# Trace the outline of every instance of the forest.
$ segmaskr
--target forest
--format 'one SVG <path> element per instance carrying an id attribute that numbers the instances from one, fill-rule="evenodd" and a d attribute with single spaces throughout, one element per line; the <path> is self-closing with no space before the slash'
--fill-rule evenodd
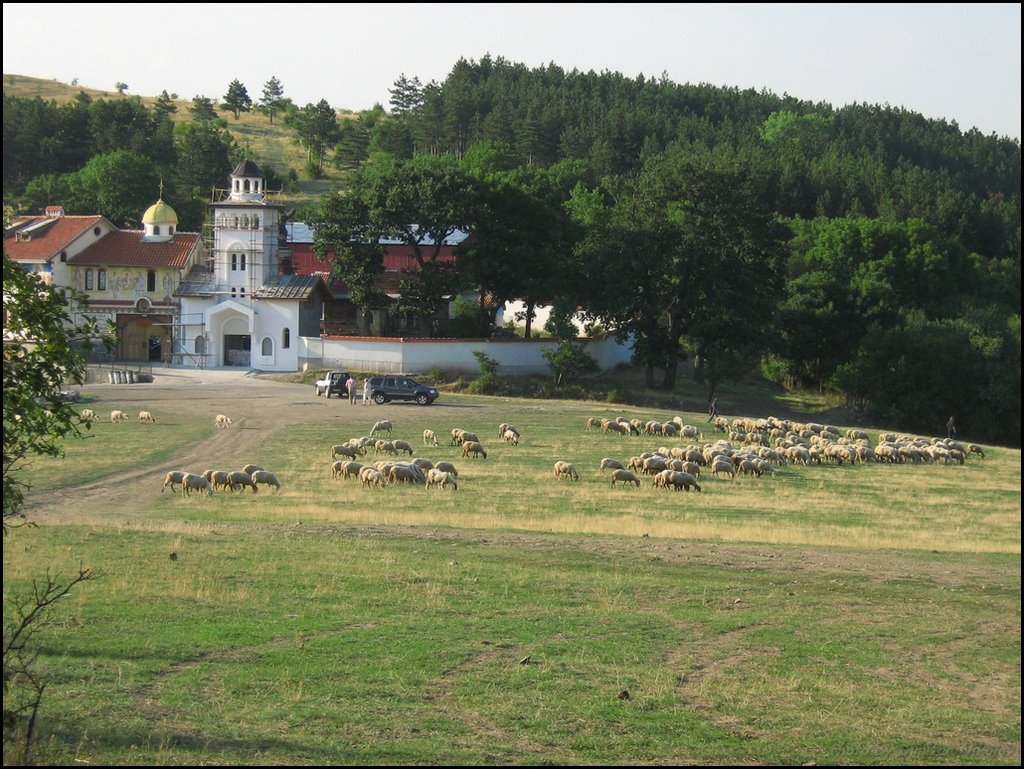
<path id="1" fill-rule="evenodd" d="M 546 332 L 563 339 L 567 358 L 573 357 L 571 316 L 581 311 L 593 328 L 632 335 L 647 387 L 672 389 L 684 360 L 711 397 L 719 384 L 756 372 L 781 386 L 834 391 L 875 418 L 933 435 L 954 414 L 961 432 L 983 440 L 1020 446 L 1020 140 L 961 130 L 956 124 L 887 105 L 832 106 L 775 94 L 603 72 L 566 71 L 553 64 L 533 69 L 499 58 L 459 59 L 443 82 L 421 83 L 415 75 L 397 77 L 385 107 L 339 117 L 326 101 L 299 107 L 283 96 L 283 85 L 272 78 L 256 101 L 234 80 L 221 105 L 196 97 L 186 117 L 166 91 L 148 107 L 139 97 L 78 98 L 66 103 L 4 94 L 4 209 L 31 212 L 60 203 L 71 213 L 101 213 L 120 226 L 133 226 L 161 183 L 185 230 L 201 228 L 212 187 L 223 187 L 234 162 L 252 153 L 232 136 L 231 123 L 250 110 L 262 110 L 306 152 L 302 168 L 276 169 L 256 155 L 273 188 L 292 178 L 337 175 L 337 188 L 291 215 L 316 226 L 318 250 L 335 254 L 335 274 L 344 278 L 360 301 L 371 302 L 382 266 L 379 239 L 396 238 L 417 248 L 418 270 L 403 283 L 400 308 L 426 319 L 451 295 L 472 288 L 487 300 L 461 312 L 465 335 L 487 332 L 496 304 L 513 299 L 556 308 Z M 454 265 L 439 260 L 422 235 L 436 243 L 458 228 L 473 233 Z"/>

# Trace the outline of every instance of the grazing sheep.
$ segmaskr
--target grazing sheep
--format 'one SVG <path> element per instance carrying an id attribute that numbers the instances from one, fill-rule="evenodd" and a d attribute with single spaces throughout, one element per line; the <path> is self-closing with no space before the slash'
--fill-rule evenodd
<path id="1" fill-rule="evenodd" d="M 110 421 L 115 424 L 129 421 L 126 413 L 120 410 L 112 410 L 110 416 Z"/>
<path id="2" fill-rule="evenodd" d="M 985 453 L 982 447 L 977 444 L 972 443 L 967 446 L 969 454 L 979 454 L 981 459 L 985 459 Z"/>
<path id="3" fill-rule="evenodd" d="M 267 468 L 254 464 L 247 464 L 242 468 L 242 472 L 249 476 L 254 472 L 260 470 L 264 470 Z"/>
<path id="4" fill-rule="evenodd" d="M 555 462 L 554 467 L 554 473 L 555 477 L 560 479 L 567 478 L 571 480 L 578 481 L 579 479 L 579 474 L 570 462 L 560 460 Z"/>
<path id="5" fill-rule="evenodd" d="M 240 490 L 245 487 L 251 488 L 254 493 L 258 493 L 258 489 L 253 481 L 251 473 L 247 473 L 244 471 L 233 471 L 229 473 L 228 480 L 232 491 Z"/>
<path id="6" fill-rule="evenodd" d="M 625 469 L 615 469 L 612 474 L 611 486 L 615 487 L 618 482 L 629 484 L 633 483 L 638 489 L 641 485 L 640 480 L 633 472 Z"/>
<path id="7" fill-rule="evenodd" d="M 515 445 L 519 445 L 519 435 L 515 430 L 509 429 L 504 432 L 503 437 L 506 442 Z"/>
<path id="8" fill-rule="evenodd" d="M 421 468 L 413 464 L 407 463 L 400 463 L 392 466 L 387 474 L 388 480 L 392 483 L 423 483 L 425 480 L 425 476 Z"/>
<path id="9" fill-rule="evenodd" d="M 734 479 L 736 474 L 735 466 L 725 457 L 717 457 L 712 464 L 712 473 L 716 478 L 720 473 L 724 473 Z"/>
<path id="10" fill-rule="evenodd" d="M 510 431 L 518 437 L 520 436 L 520 431 L 513 424 L 507 423 L 502 423 L 499 427 L 499 432 L 498 437 L 507 439 L 505 434 Z"/>
<path id="11" fill-rule="evenodd" d="M 377 468 L 370 466 L 364 466 L 359 472 L 359 478 L 362 485 L 367 487 L 374 486 L 381 488 L 385 488 L 387 484 L 384 475 Z"/>
<path id="12" fill-rule="evenodd" d="M 214 471 L 210 477 L 211 484 L 215 490 L 234 490 L 230 481 L 231 471 Z"/>
<path id="13" fill-rule="evenodd" d="M 438 446 L 438 442 L 437 437 L 434 431 L 429 429 L 424 429 L 422 437 L 424 446 L 431 445 Z"/>
<path id="14" fill-rule="evenodd" d="M 192 491 L 206 492 L 208 496 L 214 495 L 214 490 L 210 480 L 201 475 L 190 473 L 186 473 L 182 480 L 182 488 L 185 495 L 191 496 Z"/>
<path id="15" fill-rule="evenodd" d="M 601 429 L 602 425 L 601 423 L 601 419 L 596 417 L 589 417 L 586 422 L 586 429 L 589 431 L 593 429 Z"/>
<path id="16" fill-rule="evenodd" d="M 421 457 L 419 458 L 415 458 L 412 462 L 423 470 L 427 471 L 434 468 L 434 465 L 431 459 Z"/>
<path id="17" fill-rule="evenodd" d="M 481 456 L 485 459 L 487 458 L 487 454 L 481 443 L 477 441 L 469 441 L 463 443 L 463 450 L 462 457 L 469 457 L 471 453 L 474 456 Z"/>
<path id="18" fill-rule="evenodd" d="M 341 465 L 340 477 L 344 479 L 348 479 L 353 477 L 357 477 L 364 465 L 355 461 L 340 461 L 336 463 Z"/>
<path id="19" fill-rule="evenodd" d="M 393 426 L 390 420 L 381 420 L 374 424 L 370 431 L 370 436 L 373 436 L 379 433 L 383 434 L 385 433 L 390 436 L 393 430 Z"/>
<path id="20" fill-rule="evenodd" d="M 458 488 L 456 476 L 448 472 L 440 471 L 436 469 L 432 469 L 428 471 L 426 478 L 426 488 L 431 488 L 435 487 L 443 490 L 449 486 L 454 490 Z"/>
<path id="21" fill-rule="evenodd" d="M 617 459 L 606 457 L 601 460 L 599 471 L 603 473 L 604 469 L 620 470 L 625 468 L 622 462 Z"/>
<path id="22" fill-rule="evenodd" d="M 474 433 L 464 430 L 458 429 L 453 432 L 453 438 L 455 445 L 463 445 L 468 442 L 475 442 L 479 443 L 480 441 L 479 437 Z"/>
<path id="23" fill-rule="evenodd" d="M 334 461 L 332 464 L 332 470 L 331 474 L 333 480 L 342 477 L 343 468 L 345 463 L 342 461 Z"/>
<path id="24" fill-rule="evenodd" d="M 152 414 L 148 411 L 140 411 L 138 415 L 138 423 L 155 423 L 155 419 Z"/>
<path id="25" fill-rule="evenodd" d="M 449 473 L 458 478 L 458 471 L 452 463 L 445 461 L 439 461 L 434 465 L 434 469 Z"/>
<path id="26" fill-rule="evenodd" d="M 214 426 L 217 428 L 227 428 L 231 425 L 232 421 L 229 417 L 223 414 L 218 414 L 214 420 Z"/>
<path id="27" fill-rule="evenodd" d="M 332 460 L 336 459 L 339 455 L 354 460 L 360 455 L 365 455 L 366 453 L 365 449 L 355 447 L 345 444 L 333 445 L 331 456 Z"/>
<path id="28" fill-rule="evenodd" d="M 187 471 L 170 471 L 166 473 L 163 486 L 161 493 L 170 485 L 172 492 L 175 492 L 175 484 L 181 485 L 183 481 L 184 476 L 188 474 Z"/>
<path id="29" fill-rule="evenodd" d="M 98 414 L 92 409 L 85 408 L 80 413 L 80 418 L 84 421 L 90 422 L 96 419 Z"/>
<path id="30" fill-rule="evenodd" d="M 684 489 L 689 493 L 691 486 L 696 492 L 701 492 L 701 488 L 693 475 L 683 472 L 678 472 L 672 471 L 669 481 L 676 491 Z"/>
<path id="31" fill-rule="evenodd" d="M 397 455 L 398 451 L 392 441 L 379 440 L 375 442 L 375 454 L 378 454 L 382 452 L 392 455 Z"/>
<path id="32" fill-rule="evenodd" d="M 396 440 L 392 442 L 396 452 L 407 452 L 409 456 L 414 456 L 414 450 L 408 442 L 404 440 Z"/>
<path id="33" fill-rule="evenodd" d="M 262 470 L 260 471 L 256 471 L 251 475 L 254 491 L 259 484 L 272 486 L 279 492 L 281 485 L 275 475 L 268 471 Z"/>

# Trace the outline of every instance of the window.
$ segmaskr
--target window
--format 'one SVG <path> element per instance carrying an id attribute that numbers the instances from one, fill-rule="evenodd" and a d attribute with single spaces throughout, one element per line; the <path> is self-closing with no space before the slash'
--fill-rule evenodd
<path id="1" fill-rule="evenodd" d="M 243 271 L 246 270 L 246 255 L 241 253 L 240 258 L 240 265 L 239 269 Z"/>
<path id="2" fill-rule="evenodd" d="M 195 339 L 194 345 L 195 353 L 200 355 L 205 354 L 206 350 L 206 338 L 202 335 L 198 335 Z"/>
<path id="3" fill-rule="evenodd" d="M 60 262 L 65 263 L 67 262 L 67 255 L 66 251 L 62 251 L 60 255 Z"/>
<path id="4" fill-rule="evenodd" d="M 232 298 L 236 298 L 237 294 L 237 289 L 233 286 L 230 293 Z"/>
<path id="5" fill-rule="evenodd" d="M 290 349 L 290 328 L 284 328 L 282 334 L 282 349 Z"/>
<path id="6" fill-rule="evenodd" d="M 175 226 L 171 225 L 169 227 L 169 235 L 174 235 L 174 227 Z"/>
<path id="7" fill-rule="evenodd" d="M 273 345 L 271 337 L 266 337 L 262 340 L 261 349 L 261 354 L 265 357 L 269 357 L 273 355 Z"/>
<path id="8" fill-rule="evenodd" d="M 252 220 L 252 228 L 254 229 L 258 229 L 259 227 L 259 216 L 257 215 L 253 215 Z"/>
<path id="9" fill-rule="evenodd" d="M 237 265 L 238 255 L 232 252 L 231 257 L 231 270 L 237 270 Z"/>
<path id="10" fill-rule="evenodd" d="M 94 236 L 99 237 L 101 234 L 101 228 L 97 226 L 98 227 L 94 227 L 93 234 L 94 232 Z"/>
<path id="11" fill-rule="evenodd" d="M 156 272 L 153 270 L 149 270 L 147 273 L 147 292 L 154 292 L 156 289 Z"/>
<path id="12" fill-rule="evenodd" d="M 89 291 L 94 289 L 94 279 L 93 270 L 87 269 L 85 272 L 85 290 Z"/>
<path id="13" fill-rule="evenodd" d="M 246 294 L 246 290 L 244 286 L 239 289 L 239 294 L 241 298 L 244 298 Z"/>
<path id="14" fill-rule="evenodd" d="M 161 234 L 159 225 L 154 225 L 154 235 L 159 235 Z"/>
<path id="15" fill-rule="evenodd" d="M 107 271 L 103 269 L 99 269 L 97 275 L 97 288 L 102 291 L 106 290 L 107 286 Z"/>

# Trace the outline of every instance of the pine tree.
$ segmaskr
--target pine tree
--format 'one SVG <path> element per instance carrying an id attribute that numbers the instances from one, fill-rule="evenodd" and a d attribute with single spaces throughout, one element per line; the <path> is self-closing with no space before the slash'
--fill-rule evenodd
<path id="1" fill-rule="evenodd" d="M 280 109 L 284 91 L 283 86 L 276 76 L 273 76 L 264 84 L 262 97 L 260 101 L 270 118 L 271 125 L 274 123 L 274 113 Z"/>
<path id="2" fill-rule="evenodd" d="M 252 102 L 245 87 L 239 80 L 235 79 L 229 85 L 228 91 L 224 98 L 224 102 L 222 108 L 232 112 L 236 120 L 238 120 L 241 112 L 247 112 L 251 110 Z"/>

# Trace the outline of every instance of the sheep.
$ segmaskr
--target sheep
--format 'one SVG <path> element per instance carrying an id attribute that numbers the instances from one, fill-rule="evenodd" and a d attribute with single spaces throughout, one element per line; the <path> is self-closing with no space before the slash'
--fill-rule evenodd
<path id="1" fill-rule="evenodd" d="M 438 442 L 437 437 L 434 431 L 429 429 L 425 429 L 422 434 L 423 444 L 425 446 L 429 445 L 438 446 Z"/>
<path id="2" fill-rule="evenodd" d="M 643 460 L 641 473 L 647 475 L 654 475 L 667 469 L 667 464 L 665 458 L 659 455 L 655 455 Z"/>
<path id="3" fill-rule="evenodd" d="M 275 475 L 268 471 L 263 470 L 259 471 L 256 471 L 251 475 L 254 491 L 259 484 L 274 486 L 276 492 L 280 490 L 281 485 Z"/>
<path id="4" fill-rule="evenodd" d="M 381 434 L 385 433 L 390 436 L 393 430 L 393 426 L 390 420 L 380 420 L 373 425 L 370 431 L 370 436 L 373 436 L 379 433 Z"/>
<path id="5" fill-rule="evenodd" d="M 211 484 L 215 490 L 233 490 L 230 480 L 231 473 L 228 471 L 214 471 L 210 477 Z"/>
<path id="6" fill-rule="evenodd" d="M 739 462 L 738 469 L 739 472 L 744 475 L 753 474 L 759 477 L 762 475 L 762 470 L 754 461 L 744 458 Z"/>
<path id="7" fill-rule="evenodd" d="M 554 467 L 554 474 L 556 478 L 562 479 L 567 478 L 571 480 L 578 481 L 579 479 L 579 474 L 570 462 L 560 460 L 555 462 Z"/>
<path id="8" fill-rule="evenodd" d="M 359 455 L 365 455 L 366 453 L 365 449 L 355 447 L 345 444 L 332 446 L 331 459 L 334 460 L 339 456 L 343 456 L 354 461 Z"/>
<path id="9" fill-rule="evenodd" d="M 510 431 L 515 434 L 517 438 L 520 436 L 519 430 L 513 425 L 509 423 L 501 423 L 499 427 L 498 437 L 508 440 L 507 435 Z"/>
<path id="10" fill-rule="evenodd" d="M 138 415 L 138 423 L 155 423 L 155 419 L 150 411 L 140 411 Z"/>
<path id="11" fill-rule="evenodd" d="M 218 414 L 214 420 L 214 426 L 217 428 L 222 428 L 226 429 L 230 426 L 232 422 L 231 418 L 223 414 Z"/>
<path id="12" fill-rule="evenodd" d="M 615 469 L 612 474 L 611 486 L 615 487 L 618 482 L 621 482 L 627 484 L 631 483 L 635 484 L 638 489 L 641 485 L 640 480 L 633 472 L 625 469 Z"/>
<path id="13" fill-rule="evenodd" d="M 394 440 L 393 443 L 394 449 L 398 452 L 407 452 L 409 456 L 414 456 L 414 450 L 408 442 L 404 440 Z"/>
<path id="14" fill-rule="evenodd" d="M 388 480 L 392 483 L 423 483 L 425 480 L 425 476 L 421 468 L 413 464 L 405 463 L 392 465 L 387 475 Z"/>
<path id="15" fill-rule="evenodd" d="M 331 476 L 333 480 L 334 479 L 340 478 L 342 475 L 344 463 L 343 461 L 334 461 L 332 464 Z"/>
<path id="16" fill-rule="evenodd" d="M 701 488 L 693 475 L 683 472 L 678 472 L 672 471 L 669 481 L 676 491 L 684 489 L 689 493 L 691 486 L 696 492 L 701 492 Z"/>
<path id="17" fill-rule="evenodd" d="M 979 454 L 981 459 L 985 459 L 985 453 L 982 447 L 977 444 L 972 443 L 967 446 L 969 454 Z"/>
<path id="18" fill-rule="evenodd" d="M 97 418 L 97 413 L 92 409 L 85 408 L 80 413 L 80 417 L 83 421 L 90 422 Z"/>
<path id="19" fill-rule="evenodd" d="M 591 417 L 586 420 L 586 429 L 589 431 L 593 429 L 599 429 L 602 427 L 601 423 L 601 419 L 596 417 Z"/>
<path id="20" fill-rule="evenodd" d="M 716 478 L 720 473 L 724 473 L 734 479 L 736 474 L 735 466 L 726 457 L 719 457 L 714 460 L 712 464 L 712 473 Z"/>
<path id="21" fill-rule="evenodd" d="M 245 487 L 250 487 L 254 493 L 258 493 L 258 489 L 252 479 L 252 474 L 244 471 L 233 471 L 228 474 L 228 480 L 231 490 L 235 491 Z"/>
<path id="22" fill-rule="evenodd" d="M 365 465 L 355 461 L 339 461 L 335 463 L 335 465 L 340 465 L 340 471 L 336 477 L 340 477 L 344 479 L 348 479 L 354 477 L 358 477 L 359 472 Z"/>
<path id="23" fill-rule="evenodd" d="M 375 442 L 375 454 L 378 454 L 382 452 L 392 455 L 397 455 L 398 451 L 392 441 L 379 440 Z"/>
<path id="24" fill-rule="evenodd" d="M 259 465 L 253 464 L 247 464 L 242 468 L 242 472 L 249 476 L 254 472 L 259 470 L 263 470 L 267 469 Z"/>
<path id="25" fill-rule="evenodd" d="M 480 443 L 479 437 L 474 433 L 465 430 L 457 429 L 453 431 L 453 437 L 454 445 L 463 445 L 468 442 L 473 442 Z"/>
<path id="26" fill-rule="evenodd" d="M 505 441 L 513 445 L 519 445 L 519 434 L 513 430 L 509 429 L 510 430 L 506 430 L 503 436 Z"/>
<path id="27" fill-rule="evenodd" d="M 412 460 L 412 463 L 416 465 L 425 471 L 429 471 L 429 470 L 434 468 L 434 465 L 431 459 L 420 457 Z"/>
<path id="28" fill-rule="evenodd" d="M 602 474 L 605 469 L 620 470 L 625 468 L 621 461 L 613 458 L 605 457 L 601 461 L 599 470 Z"/>
<path id="29" fill-rule="evenodd" d="M 436 469 L 430 469 L 427 474 L 425 487 L 429 489 L 435 487 L 441 489 L 451 486 L 453 492 L 458 488 L 456 476 L 448 472 L 440 471 Z"/>
<path id="30" fill-rule="evenodd" d="M 485 459 L 487 458 L 487 454 L 481 443 L 477 441 L 469 441 L 463 443 L 463 450 L 462 457 L 469 457 L 471 453 L 474 456 L 481 456 Z"/>
<path id="31" fill-rule="evenodd" d="M 459 474 L 456 468 L 452 463 L 445 461 L 439 461 L 434 465 L 434 469 L 451 474 L 457 478 Z"/>
<path id="32" fill-rule="evenodd" d="M 110 415 L 110 419 L 111 423 L 115 424 L 129 421 L 126 413 L 120 410 L 113 410 Z"/>
<path id="33" fill-rule="evenodd" d="M 384 475 L 376 468 L 369 466 L 364 466 L 359 472 L 359 478 L 362 485 L 367 487 L 374 486 L 379 488 L 383 488 L 387 485 Z"/>
<path id="34" fill-rule="evenodd" d="M 161 493 L 169 486 L 171 487 L 172 493 L 175 492 L 175 485 L 182 483 L 184 476 L 188 474 L 187 471 L 170 471 L 166 473 L 163 486 Z"/>
<path id="35" fill-rule="evenodd" d="M 190 473 L 186 473 L 182 480 L 182 488 L 184 494 L 190 496 L 193 490 L 204 492 L 209 496 L 214 495 L 214 490 L 210 480 L 201 475 Z"/>

